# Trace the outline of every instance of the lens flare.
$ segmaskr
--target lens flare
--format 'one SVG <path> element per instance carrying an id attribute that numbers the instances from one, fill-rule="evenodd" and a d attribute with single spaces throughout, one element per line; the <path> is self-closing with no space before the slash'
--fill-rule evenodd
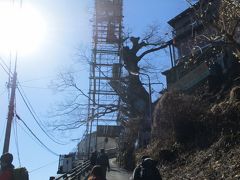
<path id="1" fill-rule="evenodd" d="M 46 25 L 43 16 L 33 7 L 29 5 L 25 5 L 22 7 L 18 6 L 18 7 L 8 4 L 0 3 L 0 22 L 1 26 L 0 31 L 0 52 L 4 53 L 8 53 L 10 51 L 16 51 L 22 54 L 31 53 L 35 51 L 40 45 L 43 41 L 45 37 L 46 33 Z"/>

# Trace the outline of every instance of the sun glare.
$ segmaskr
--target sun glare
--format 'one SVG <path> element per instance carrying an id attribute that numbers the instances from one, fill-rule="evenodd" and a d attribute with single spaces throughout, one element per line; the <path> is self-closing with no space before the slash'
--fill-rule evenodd
<path id="1" fill-rule="evenodd" d="M 7 53 L 10 51 L 17 51 L 18 53 L 25 54 L 33 53 L 36 49 L 40 48 L 40 45 L 44 39 L 46 34 L 46 25 L 42 15 L 34 8 L 29 5 L 23 5 L 22 7 L 18 6 L 13 6 L 12 4 L 0 3 L 0 26 L 1 24 L 0 33 L 0 53 Z"/>

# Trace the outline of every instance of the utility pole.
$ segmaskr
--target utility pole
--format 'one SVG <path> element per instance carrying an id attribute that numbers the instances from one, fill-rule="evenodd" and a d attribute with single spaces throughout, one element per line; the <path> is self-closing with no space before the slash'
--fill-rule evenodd
<path id="1" fill-rule="evenodd" d="M 16 84 L 17 80 L 16 65 L 15 67 L 15 72 L 14 70 L 11 86 L 11 94 L 9 103 L 9 107 L 7 121 L 5 136 L 3 151 L 3 154 L 8 152 L 9 151 L 9 147 L 11 131 L 11 127 L 14 115 L 14 104 L 15 100 Z"/>

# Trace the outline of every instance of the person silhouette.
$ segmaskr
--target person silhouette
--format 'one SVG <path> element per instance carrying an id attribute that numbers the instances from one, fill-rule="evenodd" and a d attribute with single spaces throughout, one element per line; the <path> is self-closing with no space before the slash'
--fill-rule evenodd
<path id="1" fill-rule="evenodd" d="M 96 164 L 101 166 L 101 167 L 103 171 L 104 176 L 106 179 L 106 172 L 107 170 L 110 171 L 109 159 L 107 155 L 108 154 L 106 154 L 104 149 L 102 149 L 101 148 L 100 153 L 97 158 Z"/>
<path id="2" fill-rule="evenodd" d="M 14 166 L 12 164 L 13 159 L 13 155 L 10 153 L 5 153 L 1 156 L 0 161 L 1 167 L 0 176 L 0 180 L 12 180 L 14 175 L 13 174 Z"/>
<path id="3" fill-rule="evenodd" d="M 92 168 L 90 178 L 89 176 L 88 180 L 106 180 L 105 176 L 104 178 L 104 173 L 102 167 L 100 165 L 96 165 Z"/>

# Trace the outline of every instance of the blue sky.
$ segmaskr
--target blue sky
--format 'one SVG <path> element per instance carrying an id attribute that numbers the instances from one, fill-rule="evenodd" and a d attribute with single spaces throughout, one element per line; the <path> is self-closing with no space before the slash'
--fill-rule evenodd
<path id="1" fill-rule="evenodd" d="M 23 7 L 30 4 L 41 14 L 46 24 L 46 34 L 42 43 L 34 53 L 21 55 L 18 51 L 18 78 L 25 93 L 39 117 L 44 122 L 52 121 L 47 118 L 52 106 L 65 98 L 60 94 L 56 94 L 49 86 L 50 82 L 56 79 L 57 74 L 64 69 L 73 66 L 79 73 L 79 83 L 81 88 L 87 92 L 88 90 L 88 68 L 82 65 L 74 66 L 78 57 L 77 58 L 78 47 L 88 46 L 91 41 L 91 31 L 90 24 L 91 12 L 93 12 L 93 0 L 23 0 Z M 124 27 L 131 29 L 133 35 L 141 35 L 146 26 L 154 22 L 160 22 L 163 33 L 170 31 L 166 22 L 189 6 L 184 0 L 170 0 L 166 1 L 160 0 L 124 0 Z M 20 158 L 21 165 L 26 167 L 30 173 L 30 179 L 35 180 L 46 180 L 52 175 L 56 174 L 58 162 L 58 157 L 50 153 L 43 148 L 25 133 L 18 124 L 17 129 L 19 152 L 19 159 L 16 146 L 13 130 L 12 134 L 10 150 L 14 155 L 14 165 L 19 168 L 19 160 Z M 74 149 L 77 143 L 69 140 L 81 137 L 83 132 L 83 128 L 76 131 L 56 136 L 66 141 L 70 142 L 68 145 L 62 146 L 56 144 L 49 140 L 48 138 L 37 126 L 25 105 L 19 93 L 17 93 L 16 102 L 16 110 L 18 114 L 28 125 L 39 138 L 52 150 L 59 154 L 66 154 Z M 0 150 L 2 150 L 7 113 L 8 99 L 8 94 L 6 90 L 7 75 L 0 67 Z M 169 64 L 169 59 L 166 55 L 166 53 L 162 53 L 155 61 L 161 64 L 165 67 Z M 1 53 L 0 56 L 8 65 L 10 60 L 10 52 L 6 53 Z M 4 2 L 14 2 L 5 0 Z M 15 1 L 16 4 L 21 1 Z"/>

